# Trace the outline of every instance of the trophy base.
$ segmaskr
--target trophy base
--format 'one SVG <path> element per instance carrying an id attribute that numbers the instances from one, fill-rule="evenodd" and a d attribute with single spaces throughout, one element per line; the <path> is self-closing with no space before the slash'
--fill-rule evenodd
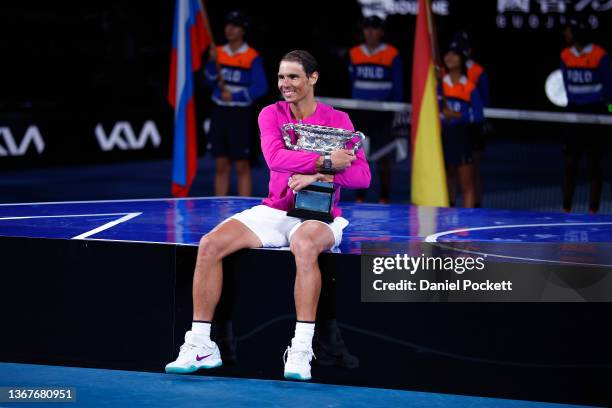
<path id="1" fill-rule="evenodd" d="M 316 220 L 328 223 L 333 222 L 334 218 L 331 214 L 299 208 L 287 212 L 287 216 L 290 216 L 306 220 Z"/>
<path id="2" fill-rule="evenodd" d="M 334 200 L 335 189 L 333 183 L 325 182 L 314 182 L 295 194 L 294 203 L 294 209 L 289 211 L 286 215 L 307 220 L 309 219 L 322 221 L 327 223 L 333 221 L 332 211 Z"/>

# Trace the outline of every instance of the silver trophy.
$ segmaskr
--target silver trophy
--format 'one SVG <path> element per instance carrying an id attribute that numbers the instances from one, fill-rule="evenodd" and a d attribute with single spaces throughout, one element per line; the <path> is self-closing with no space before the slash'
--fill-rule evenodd
<path id="1" fill-rule="evenodd" d="M 343 129 L 318 125 L 286 123 L 281 129 L 285 144 L 288 149 L 312 152 L 323 155 L 330 154 L 336 150 L 347 149 L 348 142 L 354 142 L 352 149 L 354 153 L 360 148 L 366 136 L 361 132 L 355 132 Z M 325 182 L 314 182 L 294 195 L 294 208 L 286 215 L 304 219 L 314 219 L 326 222 L 333 221 L 332 211 L 335 197 L 335 189 L 333 183 Z M 295 135 L 296 142 L 294 145 L 289 131 Z M 334 172 L 330 170 L 330 174 Z"/>

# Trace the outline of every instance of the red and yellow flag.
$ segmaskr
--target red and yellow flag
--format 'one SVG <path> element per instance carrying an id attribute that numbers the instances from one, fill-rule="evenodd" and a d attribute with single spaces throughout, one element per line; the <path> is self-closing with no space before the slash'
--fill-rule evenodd
<path id="1" fill-rule="evenodd" d="M 411 150 L 412 167 L 411 184 L 411 200 L 413 204 L 431 206 L 448 206 L 448 194 L 443 154 L 441 140 L 441 129 L 437 96 L 433 49 L 433 31 L 430 5 L 428 0 L 419 0 L 415 36 L 413 60 L 412 87 L 412 107 Z"/>

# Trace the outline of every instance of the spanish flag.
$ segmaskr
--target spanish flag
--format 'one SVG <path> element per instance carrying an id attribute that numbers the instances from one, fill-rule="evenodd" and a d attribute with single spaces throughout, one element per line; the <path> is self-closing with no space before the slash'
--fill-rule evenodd
<path id="1" fill-rule="evenodd" d="M 448 194 L 443 154 L 441 140 L 441 128 L 438 105 L 434 61 L 434 54 L 432 50 L 433 38 L 433 25 L 429 0 L 419 0 L 414 46 L 412 80 L 411 156 L 412 164 L 411 187 L 411 202 L 416 205 L 437 206 L 448 206 Z"/>

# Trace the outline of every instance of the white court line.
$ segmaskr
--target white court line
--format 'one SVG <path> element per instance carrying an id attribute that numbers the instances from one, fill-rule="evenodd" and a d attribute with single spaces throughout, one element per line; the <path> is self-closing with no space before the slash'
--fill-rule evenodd
<path id="1" fill-rule="evenodd" d="M 212 196 L 208 197 L 179 198 L 163 198 L 141 199 L 132 199 L 110 200 L 99 200 L 77 201 L 42 202 L 16 203 L 1 203 L 0 206 L 13 206 L 36 205 L 45 205 L 68 204 L 77 204 L 100 203 L 116 203 L 127 202 L 172 201 L 195 200 L 202 200 L 225 199 L 229 198 L 234 199 L 248 200 L 257 199 L 263 199 L 263 197 L 253 197 L 231 196 Z"/>
<path id="2" fill-rule="evenodd" d="M 108 213 L 86 214 L 76 214 L 56 215 L 34 216 L 23 216 L 5 217 L 1 217 L 0 220 L 9 220 L 30 219 L 53 218 L 72 218 L 77 217 L 100 216 L 113 216 L 131 214 L 123 212 L 121 213 Z"/>
<path id="3" fill-rule="evenodd" d="M 498 229 L 519 228 L 540 227 L 563 226 L 573 226 L 596 225 L 612 225 L 612 222 L 579 222 L 577 223 L 558 223 L 536 224 L 505 225 L 501 225 L 477 227 L 470 227 L 468 228 L 444 231 L 428 235 L 425 239 L 425 242 L 437 242 L 437 239 L 442 236 L 447 235 L 463 232 L 477 231 L 486 230 Z"/>
<path id="4" fill-rule="evenodd" d="M 132 240 L 117 239 L 95 238 L 89 238 L 86 240 L 90 241 L 111 242 L 131 243 L 136 244 L 152 244 L 171 245 L 194 246 L 198 246 L 198 243 L 192 244 L 170 242 L 150 241 Z"/>
<path id="5" fill-rule="evenodd" d="M 87 240 L 90 241 L 115 242 L 129 243 L 146 244 L 155 244 L 168 245 L 190 247 L 198 247 L 200 242 L 187 243 L 169 242 L 151 241 L 129 240 L 116 239 L 96 238 L 91 238 Z M 249 248 L 253 250 L 270 251 L 276 251 L 280 250 L 285 251 L 289 251 L 289 247 L 284 247 L 280 248 L 270 247 L 269 248 L 263 247 L 258 248 Z"/>
<path id="6" fill-rule="evenodd" d="M 74 237 L 71 239 L 83 239 L 95 234 L 113 227 L 121 223 L 125 222 L 142 214 L 142 212 L 138 212 L 134 213 L 129 213 L 122 217 L 118 219 L 107 223 L 103 225 L 96 228 Z"/>
<path id="7" fill-rule="evenodd" d="M 491 257 L 508 259 L 539 262 L 555 264 L 582 265 L 581 266 L 610 267 L 612 267 L 612 265 L 608 264 L 601 264 L 578 262 L 555 260 L 521 257 L 517 256 L 505 255 L 494 254 L 475 251 L 452 247 L 438 243 L 437 244 L 441 247 L 459 252 L 482 256 L 485 257 Z M 505 241 L 504 243 L 509 243 L 509 241 Z"/>
<path id="8" fill-rule="evenodd" d="M 442 236 L 462 232 L 511 228 L 545 227 L 556 226 L 573 226 L 596 225 L 612 225 L 612 222 L 583 222 L 579 223 L 560 223 L 538 224 L 504 225 L 489 226 L 468 228 L 446 231 L 435 233 L 425 237 L 425 242 L 432 243 L 440 243 L 436 240 Z M 474 254 L 478 255 L 509 259 L 559 264 L 568 264 L 589 266 L 608 267 L 612 266 L 612 265 L 602 264 L 596 264 L 544 259 L 522 257 L 506 255 L 502 255 L 489 253 L 484 253 L 456 248 L 449 248 L 461 252 Z M 500 241 L 500 243 L 508 243 L 513 241 Z M 518 242 L 522 244 L 526 242 Z"/>
<path id="9" fill-rule="evenodd" d="M 136 213 L 107 213 L 85 214 L 72 214 L 56 215 L 34 216 L 24 216 L 4 217 L 0 217 L 0 221 L 5 220 L 39 219 L 56 218 L 70 218 L 85 217 L 108 216 L 116 216 L 123 215 L 123 217 L 105 224 L 101 226 L 72 238 L 73 239 L 83 239 L 89 236 L 110 228 L 120 223 L 125 222 L 137 216 L 142 214 L 142 212 L 138 212 Z"/>

